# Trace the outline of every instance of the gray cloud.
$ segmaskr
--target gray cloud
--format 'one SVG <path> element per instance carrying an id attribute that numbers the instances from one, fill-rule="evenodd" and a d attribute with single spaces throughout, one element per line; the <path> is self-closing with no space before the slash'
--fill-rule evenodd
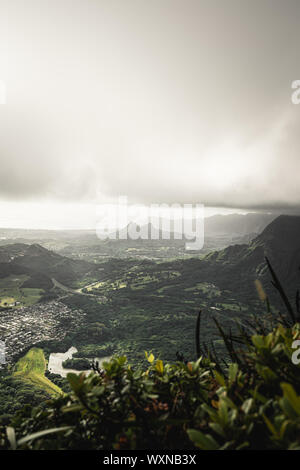
<path id="1" fill-rule="evenodd" d="M 127 0 L 101 0 L 97 1 L 69 0 L 0 0 L 0 77 L 7 85 L 7 105 L 0 107 L 0 159 L 1 175 L 0 196 L 2 200 L 40 200 L 44 199 L 97 202 L 109 196 L 126 195 L 134 202 L 200 202 L 210 206 L 250 208 L 298 208 L 300 201 L 299 181 L 300 163 L 300 107 L 291 103 L 291 82 L 299 78 L 299 1 L 257 0 L 186 0 Z"/>

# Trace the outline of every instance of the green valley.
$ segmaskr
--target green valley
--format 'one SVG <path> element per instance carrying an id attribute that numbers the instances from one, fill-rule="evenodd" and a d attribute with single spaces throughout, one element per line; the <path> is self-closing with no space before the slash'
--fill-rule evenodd
<path id="1" fill-rule="evenodd" d="M 165 361 L 174 361 L 178 357 L 195 358 L 194 329 L 199 309 L 202 313 L 200 337 L 203 345 L 212 347 L 226 359 L 225 348 L 214 320 L 218 321 L 226 331 L 237 332 L 237 325 L 245 327 L 258 314 L 262 321 L 269 321 L 266 306 L 258 297 L 254 281 L 259 278 L 268 295 L 270 291 L 270 274 L 266 268 L 265 255 L 273 262 L 280 279 L 295 293 L 298 282 L 296 265 L 300 265 L 299 252 L 297 246 L 300 233 L 299 217 L 278 217 L 261 234 L 248 244 L 229 246 L 223 250 L 200 256 L 171 259 L 150 259 L 135 257 L 104 259 L 100 264 L 66 258 L 39 245 L 12 244 L 0 249 L 0 291 L 2 301 L 7 303 L 23 297 L 28 293 L 35 304 L 30 307 L 2 309 L 0 320 L 0 332 L 7 343 L 7 357 L 10 367 L 17 361 L 12 377 L 4 380 L 18 380 L 21 387 L 33 385 L 48 394 L 59 393 L 56 384 L 64 390 L 64 378 L 45 376 L 45 357 L 52 353 L 64 353 L 74 346 L 77 350 L 72 359 L 73 363 L 111 356 L 126 355 L 131 364 L 140 365 L 145 362 L 144 350 L 152 351 L 156 357 Z M 280 308 L 280 298 L 273 292 L 270 297 L 271 306 L 274 310 Z M 82 251 L 76 239 L 76 250 L 78 258 Z M 83 237 L 82 242 L 83 252 L 87 248 Z M 14 409 L 11 402 L 7 410 Z M 282 234 L 282 225 L 287 228 Z M 283 244 L 283 237 L 289 243 Z M 277 239 L 282 240 L 278 246 Z"/>

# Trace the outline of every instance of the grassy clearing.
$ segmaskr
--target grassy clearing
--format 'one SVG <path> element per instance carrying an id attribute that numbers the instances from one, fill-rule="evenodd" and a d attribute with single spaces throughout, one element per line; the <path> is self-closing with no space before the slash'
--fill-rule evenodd
<path id="1" fill-rule="evenodd" d="M 0 305 L 1 307 L 5 307 L 9 306 L 15 302 L 15 299 L 12 297 L 2 297 L 0 300 Z"/>
<path id="2" fill-rule="evenodd" d="M 217 296 L 218 298 L 221 294 L 221 291 L 215 286 L 209 283 L 204 283 L 206 282 L 202 283 L 196 283 L 194 286 L 190 287 L 184 289 L 184 291 L 189 292 L 199 292 L 207 294 L 210 297 L 214 296 L 215 297 Z"/>
<path id="3" fill-rule="evenodd" d="M 58 395 L 62 394 L 61 389 L 50 381 L 49 379 L 45 377 L 46 364 L 46 360 L 42 349 L 36 348 L 31 348 L 26 355 L 21 358 L 16 364 L 14 370 L 13 376 L 15 377 L 31 383 L 33 385 L 43 389 L 47 392 L 52 395 Z"/>
<path id="4" fill-rule="evenodd" d="M 12 275 L 5 278 L 0 279 L 0 307 L 6 307 L 15 302 L 20 302 L 20 306 L 29 306 L 34 304 L 38 302 L 44 292 L 43 289 L 29 288 L 22 288 L 23 283 L 29 278 L 25 275 Z"/>
<path id="5" fill-rule="evenodd" d="M 240 305 L 239 305 L 232 303 L 221 303 L 221 306 L 223 310 L 224 310 L 239 311 L 241 309 Z"/>

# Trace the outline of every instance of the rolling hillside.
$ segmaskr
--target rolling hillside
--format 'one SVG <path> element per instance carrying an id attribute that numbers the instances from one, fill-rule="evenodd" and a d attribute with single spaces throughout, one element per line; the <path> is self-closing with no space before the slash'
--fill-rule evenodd
<path id="1" fill-rule="evenodd" d="M 267 291 L 272 289 L 272 294 L 274 299 L 274 290 L 270 283 L 270 275 L 266 266 L 265 257 L 268 257 L 279 278 L 289 294 L 294 296 L 296 291 L 300 286 L 300 278 L 299 274 L 300 260 L 300 216 L 286 216 L 282 215 L 277 218 L 268 225 L 261 234 L 248 244 L 231 246 L 220 251 L 211 253 L 206 257 L 202 266 L 204 271 L 209 278 L 213 277 L 224 288 L 245 292 L 248 288 L 253 289 L 253 281 L 258 278 L 262 281 Z"/>
<path id="2" fill-rule="evenodd" d="M 59 396 L 58 395 L 62 394 L 61 389 L 50 381 L 49 379 L 45 377 L 46 366 L 46 362 L 43 351 L 42 349 L 33 348 L 28 351 L 26 355 L 21 358 L 16 364 L 14 368 L 13 377 L 23 380 L 27 382 L 35 387 L 42 389 L 51 395 Z"/>
<path id="3" fill-rule="evenodd" d="M 97 271 L 97 265 L 84 261 L 71 259 L 53 252 L 37 244 L 30 245 L 17 243 L 3 246 L 0 247 L 0 278 L 2 281 L 0 289 L 0 296 L 13 297 L 20 300 L 8 292 L 2 294 L 1 287 L 5 288 L 5 278 L 11 283 L 12 279 L 16 279 L 16 285 L 14 288 L 22 289 L 22 294 L 25 289 L 40 289 L 45 293 L 53 288 L 52 278 L 70 287 L 77 287 L 77 282 L 83 279 L 93 280 L 93 276 Z M 20 285 L 20 279 L 24 280 Z"/>

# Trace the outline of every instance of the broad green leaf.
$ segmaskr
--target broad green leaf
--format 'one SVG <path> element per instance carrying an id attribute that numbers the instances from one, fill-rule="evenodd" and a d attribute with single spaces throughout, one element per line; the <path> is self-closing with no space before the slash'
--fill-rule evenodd
<path id="1" fill-rule="evenodd" d="M 258 349 L 266 348 L 266 346 L 264 338 L 262 335 L 255 335 L 253 336 L 252 337 L 252 341 L 255 347 Z"/>
<path id="2" fill-rule="evenodd" d="M 155 367 L 157 371 L 161 374 L 163 374 L 164 369 L 163 362 L 162 360 L 157 360 Z"/>
<path id="3" fill-rule="evenodd" d="M 279 434 L 281 440 L 283 438 L 287 427 L 289 423 L 289 422 L 290 421 L 286 420 L 282 423 Z"/>
<path id="4" fill-rule="evenodd" d="M 148 361 L 151 363 L 153 363 L 155 358 L 154 359 L 154 355 L 151 353 L 148 358 Z"/>
<path id="5" fill-rule="evenodd" d="M 225 437 L 225 433 L 223 429 L 220 424 L 216 423 L 209 423 L 209 427 L 216 433 L 223 437 Z"/>
<path id="6" fill-rule="evenodd" d="M 217 381 L 221 386 L 225 386 L 225 380 L 222 374 L 221 374 L 217 371 L 215 369 L 214 374 Z"/>
<path id="7" fill-rule="evenodd" d="M 67 379 L 70 384 L 72 389 L 76 392 L 80 389 L 82 385 L 80 379 L 80 378 L 77 374 L 73 373 L 68 373 L 67 375 Z"/>
<path id="8" fill-rule="evenodd" d="M 66 427 L 48 429 L 46 430 L 40 431 L 24 437 L 19 440 L 18 439 L 17 445 L 20 446 L 28 442 L 46 435 L 56 433 L 61 432 L 72 429 L 72 427 L 70 426 L 64 426 Z"/>
<path id="9" fill-rule="evenodd" d="M 218 411 L 219 416 L 223 424 L 226 425 L 228 424 L 228 408 L 226 403 L 222 398 L 219 402 L 219 406 Z"/>
<path id="10" fill-rule="evenodd" d="M 242 408 L 243 412 L 247 415 L 249 412 L 253 404 L 253 398 L 250 398 L 246 400 L 243 404 L 241 408 Z"/>
<path id="11" fill-rule="evenodd" d="M 265 422 L 268 428 L 271 432 L 275 438 L 277 438 L 279 437 L 278 433 L 276 429 L 272 423 L 267 417 L 264 413 L 262 415 Z"/>
<path id="12" fill-rule="evenodd" d="M 298 418 L 299 415 L 298 414 L 295 410 L 286 396 L 283 396 L 279 401 L 281 407 L 284 412 L 289 418 L 294 419 Z"/>
<path id="13" fill-rule="evenodd" d="M 284 395 L 288 400 L 296 412 L 300 415 L 300 398 L 296 393 L 294 389 L 291 384 L 286 383 L 282 383 L 281 386 L 282 389 L 284 393 Z"/>
<path id="14" fill-rule="evenodd" d="M 14 428 L 9 426 L 9 427 L 6 428 L 6 432 L 7 438 L 10 444 L 12 450 L 15 450 L 17 446 L 16 441 L 16 437 Z"/>
<path id="15" fill-rule="evenodd" d="M 234 382 L 236 379 L 238 371 L 238 364 L 236 363 L 231 363 L 229 367 L 228 374 L 228 376 L 230 383 Z"/>
<path id="16" fill-rule="evenodd" d="M 63 406 L 61 409 L 62 413 L 64 413 L 77 412 L 83 410 L 84 408 L 82 404 L 74 404 L 67 406 Z"/>
<path id="17" fill-rule="evenodd" d="M 147 351 L 145 351 L 145 355 L 147 360 L 149 363 L 153 363 L 154 359 L 155 359 L 153 354 L 151 352 L 149 355 Z"/>
<path id="18" fill-rule="evenodd" d="M 269 381 L 273 381 L 278 378 L 277 377 L 276 373 L 269 368 L 271 367 L 265 366 L 257 365 L 257 371 L 261 376 L 264 380 Z"/>
<path id="19" fill-rule="evenodd" d="M 203 433 L 197 430 L 192 429 L 188 429 L 187 432 L 190 439 L 196 446 L 204 450 L 217 450 L 219 447 L 218 443 L 215 440 L 212 436 L 203 434 Z"/>

